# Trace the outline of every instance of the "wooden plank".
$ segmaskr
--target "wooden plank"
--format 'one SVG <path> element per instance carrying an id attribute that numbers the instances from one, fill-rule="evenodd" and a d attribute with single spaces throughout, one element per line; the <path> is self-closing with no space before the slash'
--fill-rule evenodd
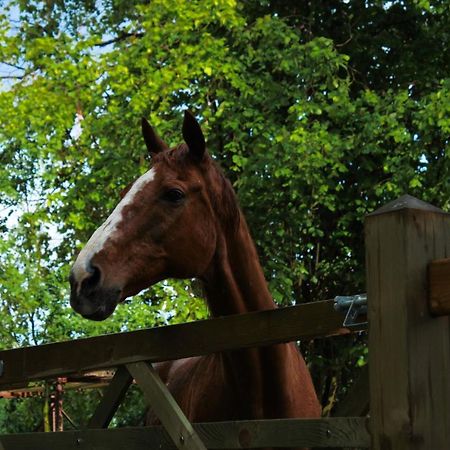
<path id="1" fill-rule="evenodd" d="M 138 385 L 142 390 L 145 398 L 148 404 L 159 419 L 175 445 L 178 449 L 197 450 L 206 450 L 205 446 L 180 408 L 167 388 L 151 365 L 145 362 L 130 363 L 126 366 Z"/>
<path id="2" fill-rule="evenodd" d="M 341 447 L 346 446 L 368 448 L 370 444 L 370 436 L 367 430 L 368 420 L 360 418 L 324 418 L 320 419 L 283 419 L 237 422 L 228 424 L 224 423 L 212 423 L 202 429 L 199 434 L 209 448 L 225 448 L 229 449 L 242 448 L 280 447 L 285 448 L 314 447 L 318 448 Z"/>
<path id="3" fill-rule="evenodd" d="M 0 359 L 4 364 L 3 374 L 0 378 L 1 389 L 20 387 L 30 381 L 55 377 L 60 375 L 79 373 L 96 369 L 110 368 L 133 362 L 145 360 L 152 362 L 176 359 L 241 348 L 260 346 L 300 339 L 349 333 L 348 329 L 342 327 L 343 315 L 334 310 L 333 300 L 329 300 L 285 308 L 224 317 L 177 325 L 102 336 L 65 342 L 1 351 Z"/>
<path id="4" fill-rule="evenodd" d="M 347 394 L 344 398 L 337 406 L 335 411 L 333 411 L 333 415 L 337 417 L 344 416 L 366 416 L 369 412 L 369 366 L 365 365 L 360 370 L 359 376 L 357 378 Z"/>
<path id="5" fill-rule="evenodd" d="M 366 248 L 367 291 L 369 300 L 370 395 L 372 446 L 373 450 L 412 450 L 450 449 L 450 341 L 449 317 L 431 317 L 427 302 L 427 265 L 432 260 L 450 256 L 450 215 L 427 204 L 407 196 L 368 216 L 365 223 Z"/>
<path id="6" fill-rule="evenodd" d="M 450 259 L 443 259 L 437 260 L 431 262 L 428 267 L 429 302 L 429 306 L 432 314 L 437 316 L 450 315 Z"/>
<path id="7" fill-rule="evenodd" d="M 366 418 L 350 418 L 302 419 L 291 419 L 193 424 L 194 429 L 196 430 L 208 449 L 232 449 L 270 447 L 292 447 L 296 448 L 309 447 L 321 448 L 338 447 L 369 448 L 370 442 Z M 0 449 L 5 450 L 65 450 L 78 449 L 113 450 L 146 450 L 150 449 L 171 450 L 176 448 L 162 427 L 139 427 L 141 428 L 96 429 L 55 433 L 37 433 L 6 435 L 0 435 Z"/>
<path id="8" fill-rule="evenodd" d="M 106 390 L 104 392 L 102 399 L 88 423 L 87 428 L 107 428 L 124 397 L 133 380 L 132 376 L 124 366 L 119 366 L 114 376 Z"/>

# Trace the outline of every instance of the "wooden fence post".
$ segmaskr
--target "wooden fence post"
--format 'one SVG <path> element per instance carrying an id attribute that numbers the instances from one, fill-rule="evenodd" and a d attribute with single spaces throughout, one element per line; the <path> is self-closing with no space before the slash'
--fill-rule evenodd
<path id="1" fill-rule="evenodd" d="M 427 265 L 431 260 L 450 256 L 450 214 L 410 196 L 405 196 L 368 215 L 365 226 L 367 285 L 369 311 L 370 405 L 372 444 L 372 450 L 413 450 L 450 449 L 450 326 L 448 317 L 431 317 L 427 303 Z"/>

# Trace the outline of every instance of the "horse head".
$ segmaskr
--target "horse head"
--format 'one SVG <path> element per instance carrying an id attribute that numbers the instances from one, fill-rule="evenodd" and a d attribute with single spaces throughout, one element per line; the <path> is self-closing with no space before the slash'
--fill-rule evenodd
<path id="1" fill-rule="evenodd" d="M 73 309 L 88 319 L 102 320 L 111 315 L 120 302 L 159 281 L 169 278 L 187 278 L 202 277 L 208 269 L 215 253 L 219 230 L 224 226 L 219 211 L 230 210 L 234 221 L 239 215 L 231 186 L 206 151 L 205 141 L 201 128 L 192 114 L 185 112 L 182 133 L 185 143 L 170 149 L 156 133 L 146 120 L 142 118 L 142 133 L 152 161 L 151 168 L 123 191 L 121 200 L 107 219 L 94 233 L 78 256 L 72 268 L 70 277 L 71 291 L 70 303 Z"/>

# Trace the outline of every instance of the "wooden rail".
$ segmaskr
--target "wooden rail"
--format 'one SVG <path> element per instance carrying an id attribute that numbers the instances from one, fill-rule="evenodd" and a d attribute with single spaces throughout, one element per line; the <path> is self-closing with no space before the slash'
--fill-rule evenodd
<path id="1" fill-rule="evenodd" d="M 305 447 L 325 448 L 334 447 L 349 447 L 368 448 L 370 444 L 367 419 L 363 418 L 329 418 L 325 419 L 287 419 L 193 424 L 195 431 L 208 449 L 234 449 L 272 447 L 300 448 Z M 177 448 L 163 427 L 135 427 L 137 428 L 97 429 L 51 433 L 31 433 L 0 436 L 0 442 L 2 450 L 77 450 L 84 449 L 107 450 L 147 450 L 151 449 L 172 450 Z"/>
<path id="2" fill-rule="evenodd" d="M 41 380 L 71 374 L 113 367 L 139 361 L 156 362 L 206 354 L 241 348 L 261 346 L 301 339 L 350 333 L 349 329 L 342 327 L 343 315 L 334 310 L 333 300 L 318 302 L 273 310 L 211 319 L 183 324 L 101 336 L 39 346 L 0 351 L 0 361 L 3 361 L 3 374 L 0 378 L 0 388 L 4 390 L 25 385 L 30 381 Z"/>

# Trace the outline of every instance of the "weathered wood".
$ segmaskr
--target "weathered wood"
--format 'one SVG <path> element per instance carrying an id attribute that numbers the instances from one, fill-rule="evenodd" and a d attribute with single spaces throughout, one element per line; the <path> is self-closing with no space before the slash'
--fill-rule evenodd
<path id="1" fill-rule="evenodd" d="M 442 259 L 433 261 L 429 264 L 428 271 L 429 299 L 429 305 L 431 313 L 437 316 L 450 315 L 450 259 Z"/>
<path id="2" fill-rule="evenodd" d="M 346 446 L 351 447 L 368 448 L 370 443 L 366 418 L 327 418 L 325 419 L 290 419 L 194 424 L 193 426 L 208 449 L 217 449 L 224 448 L 233 449 L 267 447 L 312 447 L 321 448 Z M 6 435 L 0 435 L 0 447 L 4 450 L 69 450 L 74 449 L 117 450 L 147 450 L 151 449 L 172 450 L 176 448 L 162 427 L 139 427 L 141 428 L 96 429 L 55 433 L 37 433 Z"/>
<path id="3" fill-rule="evenodd" d="M 450 384 L 447 379 L 450 372 L 450 329 L 448 317 L 432 318 L 427 303 L 427 265 L 431 260 L 450 256 L 450 216 L 430 205 L 406 196 L 367 217 L 365 226 L 366 248 L 367 291 L 369 300 L 370 395 L 372 450 L 425 450 L 450 448 Z"/>
<path id="4" fill-rule="evenodd" d="M 167 388 L 151 365 L 145 362 L 130 363 L 126 366 L 143 392 L 145 398 L 148 404 L 159 419 L 175 445 L 178 449 L 197 450 L 206 450 L 205 446 L 180 408 Z"/>
<path id="5" fill-rule="evenodd" d="M 30 381 L 49 378 L 66 374 L 81 373 L 91 370 L 112 367 L 142 360 L 154 362 L 181 358 L 240 348 L 260 346 L 300 339 L 349 333 L 348 329 L 342 327 L 343 315 L 334 310 L 333 301 L 329 300 L 273 310 L 256 312 L 243 315 L 229 316 L 177 325 L 95 337 L 39 346 L 0 351 L 0 360 L 4 362 L 4 372 L 0 379 L 1 389 L 20 387 Z"/>
<path id="6" fill-rule="evenodd" d="M 124 397 L 133 380 L 132 376 L 124 366 L 119 366 L 114 376 L 106 390 L 104 392 L 103 396 L 94 413 L 88 423 L 87 428 L 107 428 Z"/>
<path id="7" fill-rule="evenodd" d="M 368 365 L 366 365 L 360 369 L 359 375 L 344 398 L 337 406 L 333 414 L 335 417 L 348 416 L 366 416 L 369 412 L 369 370 Z"/>

